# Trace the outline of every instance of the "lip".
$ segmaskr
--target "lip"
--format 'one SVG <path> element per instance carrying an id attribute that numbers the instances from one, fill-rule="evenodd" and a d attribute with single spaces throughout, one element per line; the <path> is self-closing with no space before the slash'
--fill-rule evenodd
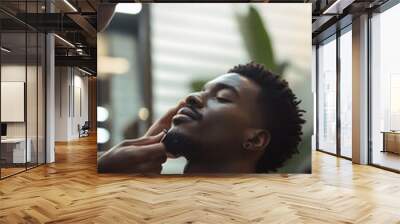
<path id="1" fill-rule="evenodd" d="M 182 114 L 176 114 L 172 119 L 172 121 L 174 125 L 178 125 L 182 123 L 190 122 L 194 121 L 193 118 L 189 117 L 188 115 Z"/>
<path id="2" fill-rule="evenodd" d="M 178 111 L 176 115 L 172 118 L 172 120 L 175 125 L 179 125 L 179 124 L 188 122 L 197 121 L 201 119 L 201 114 L 200 114 L 192 109 L 188 107 L 184 107 L 179 110 Z"/>
<path id="3" fill-rule="evenodd" d="M 192 109 L 188 107 L 184 107 L 180 109 L 179 109 L 177 113 L 177 115 L 185 115 L 189 117 L 193 120 L 199 120 L 201 119 L 201 115 L 197 112 L 196 112 Z"/>

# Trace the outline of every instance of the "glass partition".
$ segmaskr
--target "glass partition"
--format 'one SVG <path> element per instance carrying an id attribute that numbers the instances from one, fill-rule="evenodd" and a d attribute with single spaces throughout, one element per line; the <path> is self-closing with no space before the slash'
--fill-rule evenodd
<path id="1" fill-rule="evenodd" d="M 45 49 L 45 35 L 35 28 L 17 18 L 23 18 L 26 13 L 38 13 L 43 11 L 44 1 L 2 1 L 0 4 L 0 41 L 1 52 L 0 63 L 1 70 L 0 77 L 1 103 L 0 107 L 1 133 L 0 156 L 0 178 L 4 178 L 11 175 L 21 172 L 45 162 L 45 71 L 44 67 L 46 54 Z"/>
<path id="2" fill-rule="evenodd" d="M 26 169 L 26 162 L 30 162 L 31 151 L 29 149 L 29 144 L 26 137 L 27 130 L 26 119 L 26 96 L 27 84 L 26 86 L 27 71 L 26 60 L 27 62 L 26 32 L 2 32 L 1 37 L 2 56 L 1 57 L 1 117 L 2 128 L 1 151 L 2 164 L 1 169 L 2 178 L 22 171 Z"/>
<path id="3" fill-rule="evenodd" d="M 399 4 L 381 13 L 373 15 L 371 19 L 371 42 L 371 86 L 370 117 L 371 123 L 370 135 L 372 143 L 371 155 L 371 160 L 372 164 L 400 171 L 400 105 L 399 101 L 400 89 L 400 64 L 398 61 L 398 53 L 400 50 L 400 33 L 397 27 L 400 20 L 400 4 Z"/>
<path id="4" fill-rule="evenodd" d="M 27 119 L 27 150 L 31 152 L 29 154 L 30 158 L 27 162 L 27 167 L 29 168 L 37 165 L 37 151 L 38 147 L 37 140 L 37 131 L 38 123 L 37 116 L 38 118 L 37 103 L 37 99 L 38 87 L 37 89 L 38 69 L 37 63 L 38 61 L 37 50 L 37 45 L 38 37 L 37 33 L 33 32 L 27 32 L 27 53 L 28 51 L 27 60 L 27 79 L 26 83 L 27 93 L 26 103 Z"/>
<path id="5" fill-rule="evenodd" d="M 349 26 L 340 37 L 340 97 L 340 155 L 349 158 L 353 157 L 352 156 L 352 37 L 351 26 Z"/>
<path id="6" fill-rule="evenodd" d="M 327 152 L 336 154 L 336 131 L 336 82 L 336 37 L 334 36 L 324 43 L 320 44 L 318 48 L 318 110 L 318 149 Z"/>

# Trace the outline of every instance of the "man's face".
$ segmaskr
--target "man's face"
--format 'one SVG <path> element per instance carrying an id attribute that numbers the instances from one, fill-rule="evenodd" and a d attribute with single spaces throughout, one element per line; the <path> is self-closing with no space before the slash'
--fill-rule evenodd
<path id="1" fill-rule="evenodd" d="M 193 93 L 186 98 L 187 106 L 179 110 L 172 120 L 171 133 L 176 133 L 190 140 L 193 147 L 187 147 L 181 150 L 179 154 L 186 156 L 189 160 L 194 158 L 212 160 L 239 158 L 244 153 L 240 149 L 244 139 L 244 132 L 249 128 L 260 128 L 261 124 L 261 115 L 258 108 L 257 100 L 260 88 L 257 84 L 247 78 L 235 73 L 229 73 L 220 76 L 212 80 L 206 84 L 201 92 Z"/>

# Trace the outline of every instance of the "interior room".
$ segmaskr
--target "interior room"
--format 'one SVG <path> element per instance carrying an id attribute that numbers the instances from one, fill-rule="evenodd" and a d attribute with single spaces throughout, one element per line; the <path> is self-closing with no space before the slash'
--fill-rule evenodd
<path id="1" fill-rule="evenodd" d="M 89 136 L 89 130 L 93 130 L 89 124 L 89 82 L 93 82 L 92 74 L 85 71 L 77 67 L 56 66 L 55 70 L 56 76 L 55 82 L 57 86 L 55 94 L 56 115 L 55 129 L 56 127 L 55 137 L 55 141 L 61 143 L 76 140 L 80 138 L 87 137 Z"/>
<path id="2" fill-rule="evenodd" d="M 45 97 L 45 76 L 44 72 L 45 60 L 45 36 L 33 27 L 24 26 L 21 22 L 8 23 L 14 28 L 11 30 L 7 23 L 3 23 L 1 35 L 1 128 L 1 161 L 0 166 L 2 178 L 24 171 L 45 163 Z M 33 5 L 21 3 L 18 6 L 25 9 L 35 13 L 37 9 Z M 2 21 L 11 19 L 10 15 L 1 11 L 1 15 Z"/>
<path id="3" fill-rule="evenodd" d="M 295 159 L 303 159 L 311 172 L 302 174 L 286 171 L 294 169 L 290 165 L 278 172 L 261 174 L 171 175 L 168 171 L 180 169 L 186 158 L 173 160 L 162 175 L 143 173 L 99 173 L 97 160 L 100 155 L 122 140 L 143 137 L 148 130 L 181 96 L 197 89 L 199 82 L 223 71 L 230 65 L 247 59 L 246 46 L 240 36 L 233 11 L 241 8 L 216 1 L 211 3 L 159 4 L 157 0 L 145 3 L 113 0 L 1 0 L 0 5 L 0 112 L 1 133 L 0 156 L 0 223 L 291 223 L 400 223 L 400 116 L 400 67 L 397 54 L 400 50 L 400 32 L 397 25 L 400 20 L 400 4 L 398 0 L 295 0 L 245 1 L 242 5 L 256 8 L 270 35 L 272 46 L 283 46 L 276 57 L 279 62 L 292 61 L 286 75 L 295 77 L 298 72 L 311 71 L 308 75 L 312 92 L 313 106 L 307 139 L 311 146 L 310 162 L 305 155 L 298 155 Z M 310 16 L 308 37 L 313 44 L 309 51 L 297 51 L 301 21 L 287 15 L 300 6 L 305 4 Z M 274 15 L 266 12 L 264 4 L 281 4 L 287 8 Z M 252 20 L 252 28 L 256 28 L 256 21 Z M 291 27 L 282 26 L 282 20 Z"/>
<path id="4" fill-rule="evenodd" d="M 393 31 L 394 22 L 400 18 L 400 6 L 398 4 L 385 12 L 373 14 L 371 20 L 371 30 L 372 34 L 371 45 L 371 49 L 374 53 L 371 59 L 372 63 L 371 74 L 372 81 L 371 90 L 371 127 L 372 155 L 371 162 L 376 165 L 390 168 L 391 169 L 400 170 L 399 137 L 400 123 L 399 116 L 400 110 L 397 96 L 400 90 L 399 74 L 400 70 L 398 63 L 395 62 L 394 55 L 400 47 L 395 43 L 400 34 Z"/>

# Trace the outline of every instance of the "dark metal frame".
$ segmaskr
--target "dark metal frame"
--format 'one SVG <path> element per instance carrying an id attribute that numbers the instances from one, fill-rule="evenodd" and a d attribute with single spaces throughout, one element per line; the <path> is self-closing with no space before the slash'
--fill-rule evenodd
<path id="1" fill-rule="evenodd" d="M 318 86 L 319 81 L 319 77 L 318 73 L 319 67 L 318 60 L 319 62 L 319 44 L 317 44 L 315 48 L 315 57 L 316 55 L 315 61 L 316 59 L 315 66 L 315 81 L 316 95 L 315 100 L 316 100 L 315 104 L 316 108 L 315 112 L 316 120 L 315 119 L 316 125 L 315 123 L 316 131 L 315 129 L 316 137 L 315 142 L 316 146 L 316 150 L 319 151 L 319 140 L 318 142 L 319 136 L 319 84 Z"/>
<path id="2" fill-rule="evenodd" d="M 340 39 L 341 33 L 339 29 L 337 29 L 336 34 L 336 154 L 341 157 L 341 118 L 340 114 L 341 110 L 340 106 L 341 102 L 341 91 L 340 87 L 341 75 L 340 54 L 340 46 L 341 42 Z"/>
<path id="3" fill-rule="evenodd" d="M 368 149 L 367 162 L 368 164 L 372 164 L 372 152 L 373 154 L 372 147 L 372 112 L 371 114 L 372 108 L 372 102 L 371 104 L 372 99 L 371 95 L 372 91 L 371 74 L 372 68 L 371 61 L 372 49 L 372 45 L 371 38 L 372 40 L 371 26 L 371 22 L 372 14 L 370 11 L 368 14 L 368 19 L 367 23 L 368 23 L 367 39 L 368 43 L 367 44 L 368 48 L 367 59 L 368 66 L 367 73 L 367 94 L 368 92 L 367 99 L 367 123 L 368 121 L 367 128 L 367 133 Z"/>

